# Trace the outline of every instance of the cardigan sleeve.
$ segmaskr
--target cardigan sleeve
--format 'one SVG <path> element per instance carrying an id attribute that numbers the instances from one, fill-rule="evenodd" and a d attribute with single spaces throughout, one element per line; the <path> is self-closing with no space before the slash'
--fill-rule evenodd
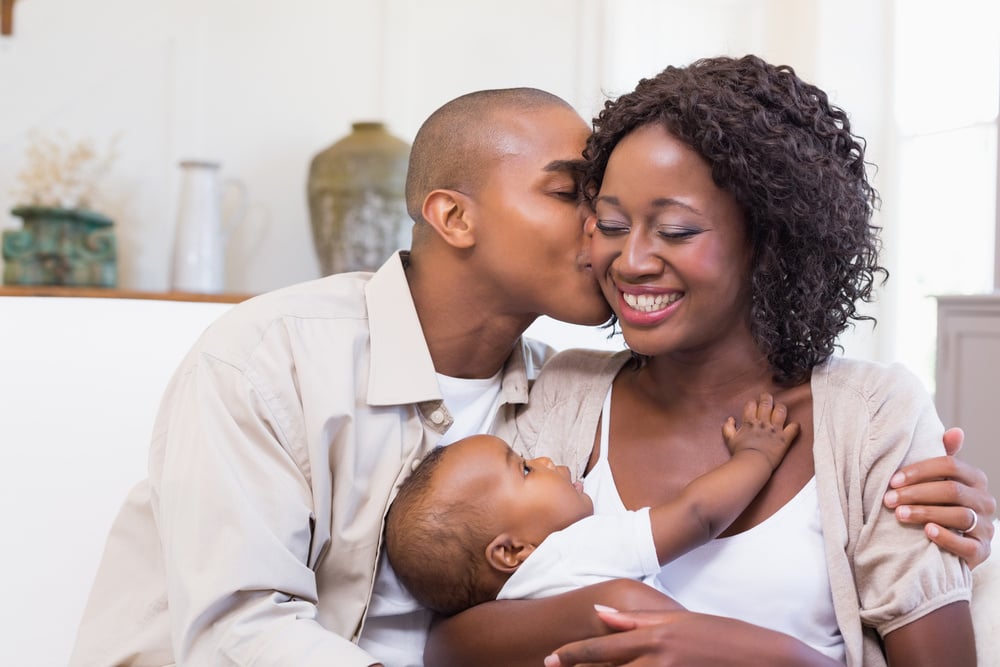
<path id="1" fill-rule="evenodd" d="M 921 527 L 899 524 L 892 511 L 883 506 L 882 499 L 892 476 L 901 466 L 944 453 L 942 442 L 943 429 L 930 396 L 917 377 L 900 365 L 856 364 L 852 382 L 831 382 L 830 390 L 838 394 L 837 408 L 829 413 L 826 427 L 835 431 L 834 447 L 840 450 L 841 479 L 847 495 L 846 512 L 849 538 L 847 549 L 856 584 L 862 624 L 875 629 L 882 636 L 952 602 L 971 599 L 971 576 L 964 563 L 954 555 L 944 552 L 926 538 Z M 843 428 L 850 423 L 856 428 Z"/>
<path id="2" fill-rule="evenodd" d="M 612 353 L 590 349 L 571 349 L 560 352 L 545 365 L 531 390 L 527 406 L 519 410 L 516 422 L 516 434 L 512 443 L 513 448 L 528 457 L 548 456 L 557 463 L 569 466 L 576 477 L 580 477 L 590 456 L 604 398 L 612 381 L 629 357 L 627 352 Z"/>

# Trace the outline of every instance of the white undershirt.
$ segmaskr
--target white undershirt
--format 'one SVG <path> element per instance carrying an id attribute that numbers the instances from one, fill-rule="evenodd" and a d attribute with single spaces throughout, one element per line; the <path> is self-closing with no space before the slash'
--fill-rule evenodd
<path id="1" fill-rule="evenodd" d="M 748 530 L 730 537 L 714 539 L 666 564 L 657 578 L 661 588 L 690 611 L 735 618 L 794 636 L 826 655 L 841 662 L 845 662 L 845 645 L 836 621 L 822 535 L 816 481 L 814 476 L 795 496 L 764 521 Z M 585 490 L 594 500 L 595 513 L 621 513 L 627 510 L 620 497 L 607 457 L 608 450 L 611 394 L 610 389 L 602 413 L 599 461 L 585 478 Z"/>
<path id="2" fill-rule="evenodd" d="M 373 592 L 359 646 L 378 659 L 386 667 L 422 667 L 422 657 L 432 613 L 418 604 L 399 582 L 389 563 L 383 548 L 378 567 Z M 437 374 L 438 380 L 443 399 L 453 420 L 452 424 L 436 445 L 444 446 L 468 436 L 491 431 L 500 402 L 501 390 L 501 372 L 486 379 L 463 379 Z"/>

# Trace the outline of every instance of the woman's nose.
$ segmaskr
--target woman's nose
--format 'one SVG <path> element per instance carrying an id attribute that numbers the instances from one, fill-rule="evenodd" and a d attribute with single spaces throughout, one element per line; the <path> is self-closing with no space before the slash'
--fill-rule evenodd
<path id="1" fill-rule="evenodd" d="M 634 278 L 659 272 L 662 268 L 662 264 L 655 252 L 655 243 L 641 230 L 633 228 L 626 238 L 620 254 L 614 261 L 614 268 L 622 276 Z"/>

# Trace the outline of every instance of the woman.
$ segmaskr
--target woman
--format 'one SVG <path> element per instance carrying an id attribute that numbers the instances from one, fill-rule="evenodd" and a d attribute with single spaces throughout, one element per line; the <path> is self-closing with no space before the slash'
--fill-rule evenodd
<path id="1" fill-rule="evenodd" d="M 834 358 L 835 339 L 858 314 L 854 304 L 870 298 L 874 281 L 885 271 L 878 265 L 876 229 L 869 222 L 877 196 L 866 180 L 862 142 L 851 134 L 847 115 L 790 70 L 750 58 L 702 60 L 686 68 L 669 68 L 604 108 L 588 146 L 589 174 L 584 184 L 594 203 L 592 265 L 635 357 L 571 351 L 556 358 L 540 377 L 520 426 L 526 452 L 576 464 L 600 512 L 656 505 L 727 457 L 718 426 L 763 391 L 786 404 L 803 431 L 754 504 L 717 540 L 664 568 L 659 580 L 690 612 L 668 612 L 636 630 L 560 649 L 561 664 L 865 664 L 948 665 L 975 664 L 967 569 L 883 507 L 883 494 L 899 467 L 940 454 L 941 428 L 928 395 L 907 371 Z M 512 665 L 543 644 L 554 645 L 588 632 L 578 610 L 583 600 L 603 601 L 598 591 L 563 599 L 486 605 L 437 628 L 428 647 L 428 665 L 460 656 L 457 635 L 477 626 L 476 643 L 495 659 L 506 620 L 515 625 L 522 652 L 499 662 Z M 973 551 L 992 537 L 992 525 L 971 526 L 968 508 L 932 509 L 938 525 L 970 532 L 962 548 Z M 994 510 L 988 499 L 973 506 L 988 518 Z"/>

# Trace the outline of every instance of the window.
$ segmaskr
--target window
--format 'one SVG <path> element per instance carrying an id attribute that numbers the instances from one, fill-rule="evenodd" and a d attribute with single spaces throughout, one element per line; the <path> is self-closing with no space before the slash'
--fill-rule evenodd
<path id="1" fill-rule="evenodd" d="M 914 370 L 929 387 L 933 387 L 937 305 L 934 294 L 983 293 L 993 290 L 1000 270 L 997 199 L 998 161 L 998 107 L 1000 103 L 1000 4 L 992 0 L 963 0 L 952 4 L 895 0 L 894 113 L 898 143 L 892 200 L 885 203 L 892 226 L 886 237 L 887 249 L 892 253 L 894 304 L 891 320 L 895 323 L 895 358 Z"/>

